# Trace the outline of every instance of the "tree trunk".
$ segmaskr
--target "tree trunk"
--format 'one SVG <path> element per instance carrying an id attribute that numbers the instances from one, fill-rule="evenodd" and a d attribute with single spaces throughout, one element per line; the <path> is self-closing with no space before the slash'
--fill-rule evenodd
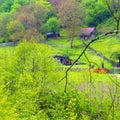
<path id="1" fill-rule="evenodd" d="M 73 45 L 74 37 L 71 38 L 70 48 L 73 48 Z"/>
<path id="2" fill-rule="evenodd" d="M 118 57 L 118 64 L 120 67 L 120 57 Z"/>
<path id="3" fill-rule="evenodd" d="M 71 37 L 72 35 L 71 39 L 70 48 L 73 48 L 74 37 L 75 33 L 75 20 L 73 24 L 72 30 Z"/>
<path id="4" fill-rule="evenodd" d="M 104 63 L 102 61 L 102 68 L 104 68 Z"/>

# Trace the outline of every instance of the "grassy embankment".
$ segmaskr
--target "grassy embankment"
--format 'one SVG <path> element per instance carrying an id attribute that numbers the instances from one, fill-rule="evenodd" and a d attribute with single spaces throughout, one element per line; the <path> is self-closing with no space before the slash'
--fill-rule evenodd
<path id="1" fill-rule="evenodd" d="M 89 70 L 89 63 L 85 57 L 84 54 L 78 62 L 82 63 L 86 63 L 85 64 L 81 64 L 73 66 L 73 67 L 70 72 L 68 78 L 69 76 L 69 81 L 72 85 L 74 82 L 74 86 L 82 82 L 87 81 L 89 82 L 92 75 L 92 80 L 95 82 L 106 82 L 111 81 L 110 76 L 111 75 L 106 74 L 102 74 L 90 73 Z M 51 48 L 53 52 L 53 56 L 52 57 L 55 55 L 58 55 L 69 56 L 69 58 L 73 61 L 75 60 L 85 47 L 83 44 L 83 43 L 79 38 L 75 38 L 74 44 L 74 48 L 71 49 L 69 46 L 70 46 L 70 44 L 68 40 L 66 39 L 55 40 L 51 40 L 47 41 L 47 45 Z M 119 39 L 118 39 L 115 37 L 109 37 L 97 41 L 92 44 L 91 47 L 100 53 L 104 54 L 104 55 L 110 59 L 111 59 L 111 55 L 114 51 L 119 50 L 120 46 L 119 45 Z M 101 68 L 101 63 L 104 62 L 105 66 L 107 69 L 111 69 L 112 67 L 112 65 L 88 49 L 86 52 L 87 57 L 88 57 L 91 62 L 95 62 L 98 66 L 94 66 L 96 67 L 100 66 Z M 2 55 L 4 55 L 10 59 L 14 52 L 14 47 L 1 47 L 0 50 Z M 61 79 L 64 75 L 65 71 L 69 66 L 62 65 L 62 64 L 57 61 L 56 62 L 56 66 L 57 64 L 58 71 L 55 72 L 62 72 L 60 73 Z M 89 40 L 85 42 L 88 43 L 89 41 Z M 85 70 L 82 70 L 83 69 Z"/>
<path id="2" fill-rule="evenodd" d="M 109 74 L 102 74 L 90 73 L 88 69 L 89 69 L 89 63 L 85 57 L 84 54 L 78 62 L 87 63 L 83 65 L 82 64 L 73 66 L 69 74 L 69 81 L 72 85 L 78 84 L 81 82 L 85 82 L 85 81 L 89 82 L 92 77 L 92 82 L 98 82 L 107 83 L 108 81 L 111 82 L 111 78 L 112 79 L 116 78 L 115 75 Z M 60 55 L 67 56 L 74 61 L 79 55 L 85 47 L 82 42 L 79 38 L 76 38 L 74 42 L 74 48 L 70 49 L 70 44 L 68 40 L 67 39 L 55 40 L 49 40 L 48 43 L 53 51 L 53 56 L 56 55 Z M 113 58 L 111 58 L 111 54 L 113 53 L 120 48 L 119 44 L 119 40 L 118 38 L 114 36 L 111 36 L 100 40 L 98 40 L 91 45 L 91 47 L 97 51 L 97 52 L 102 54 L 108 58 L 108 59 L 113 60 Z M 101 67 L 101 63 L 104 63 L 105 68 L 109 69 L 110 70 L 115 68 L 108 62 L 102 58 L 96 55 L 95 53 L 88 49 L 86 52 L 86 54 L 90 61 L 97 64 L 98 65 L 94 65 L 95 68 L 99 67 L 97 66 Z M 58 62 L 57 66 L 60 67 L 65 73 L 65 71 L 69 66 L 62 65 Z M 88 40 L 89 41 L 84 41 L 87 43 L 90 41 Z M 83 71 L 80 69 L 84 69 Z M 119 79 L 118 77 L 117 79 Z"/>
<path id="3" fill-rule="evenodd" d="M 85 117 L 83 120 L 98 119 L 96 118 L 107 119 L 112 120 L 111 116 L 117 119 L 118 117 L 119 119 L 119 109 L 120 107 L 118 103 L 119 103 L 119 87 L 118 85 L 113 83 L 118 83 L 120 82 L 120 78 L 117 78 L 116 75 L 90 73 L 88 70 L 89 65 L 87 61 L 84 56 L 78 61 L 81 62 L 86 62 L 86 64 L 84 65 L 75 65 L 73 70 L 68 73 L 68 80 L 67 93 L 69 94 L 63 94 L 64 89 L 65 85 L 65 79 L 61 80 L 64 77 L 66 68 L 70 67 L 61 64 L 57 61 L 56 60 L 56 65 L 57 67 L 55 72 L 49 76 L 51 81 L 48 82 L 45 87 L 44 90 L 49 89 L 49 94 L 45 94 L 45 90 L 43 96 L 40 93 L 40 100 L 42 105 L 47 105 L 42 107 L 41 108 L 41 109 L 50 114 L 51 119 L 60 117 L 60 119 L 63 119 L 63 114 L 68 114 L 68 115 L 72 120 L 72 116 L 69 116 L 68 112 L 67 110 L 70 109 L 71 113 L 72 114 L 79 115 L 81 111 L 81 115 Z M 69 42 L 66 40 L 50 40 L 47 48 L 51 48 L 53 52 L 52 57 L 57 54 L 63 55 L 67 55 L 73 60 L 75 60 L 84 48 L 81 41 L 77 38 L 74 44 L 75 48 L 71 49 L 69 47 Z M 10 63 L 15 61 L 11 60 L 14 53 L 15 50 L 14 47 L 2 47 L 0 50 L 1 59 L 0 60 L 1 64 L 3 61 L 6 67 L 7 64 L 11 66 Z M 91 52 L 91 51 L 87 50 L 86 53 L 88 56 L 90 60 L 94 60 L 97 64 L 101 65 L 101 58 L 100 58 Z M 95 46 L 99 44 L 102 46 L 102 41 L 97 41 L 90 47 L 96 47 L 97 50 L 104 50 L 99 46 Z M 24 85 L 29 83 L 29 78 L 26 79 L 28 80 L 25 80 L 21 90 L 22 91 L 24 87 L 27 87 Z M 107 40 L 105 41 L 108 43 L 104 44 L 103 45 L 104 48 L 106 44 L 106 50 L 107 48 L 107 44 L 111 41 Z M 84 71 L 78 70 L 77 71 L 78 68 L 82 68 L 86 69 Z M 30 86 L 30 91 L 34 91 L 36 87 L 35 88 L 31 87 Z M 31 94 L 31 92 L 29 93 L 27 98 L 29 98 Z M 9 78 L 9 72 L 5 72 L 8 73 L 8 77 L 5 78 Z M 29 90 L 29 86 L 25 91 Z M 24 96 L 25 94 L 23 91 L 22 95 Z M 59 67 L 63 68 L 59 70 L 58 69 Z M 0 64 L 2 65 L 4 69 L 5 69 L 4 65 Z M 56 75 L 58 76 L 51 76 L 53 75 L 57 74 Z M 109 56 L 111 55 L 107 54 L 109 58 Z M 60 115 L 61 111 L 62 109 L 62 115 L 61 113 Z M 35 81 L 32 83 L 35 84 Z M 28 73 L 31 71 L 27 71 Z M 78 92 L 74 91 L 77 90 Z M 29 99 L 26 100 L 30 101 Z M 23 113 L 27 114 L 26 112 Z M 55 61 L 54 58 L 53 61 Z M 44 51 L 43 54 L 44 56 Z M 7 60 L 9 61 L 4 61 Z M 19 96 L 20 92 L 18 95 Z"/>

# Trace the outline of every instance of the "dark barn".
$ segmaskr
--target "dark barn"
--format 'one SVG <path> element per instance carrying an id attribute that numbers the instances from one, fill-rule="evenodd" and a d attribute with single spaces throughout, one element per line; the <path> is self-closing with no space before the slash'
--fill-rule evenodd
<path id="1" fill-rule="evenodd" d="M 94 27 L 91 27 L 87 28 L 82 28 L 80 32 L 80 39 L 83 40 L 91 40 L 95 38 L 96 32 L 96 28 Z"/>
<path id="2" fill-rule="evenodd" d="M 56 32 L 51 32 L 46 34 L 46 39 L 52 38 L 55 39 L 59 39 L 60 37 L 60 33 Z"/>
<path id="3" fill-rule="evenodd" d="M 54 58 L 55 58 L 59 61 L 61 61 L 59 62 L 65 65 L 71 65 L 72 63 L 72 61 L 67 57 L 62 56 L 58 55 L 55 55 Z"/>

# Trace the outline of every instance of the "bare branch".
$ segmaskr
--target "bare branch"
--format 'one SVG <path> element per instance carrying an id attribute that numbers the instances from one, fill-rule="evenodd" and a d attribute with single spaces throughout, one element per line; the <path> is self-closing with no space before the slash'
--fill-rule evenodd
<path id="1" fill-rule="evenodd" d="M 114 6 L 115 8 L 114 8 L 118 14 L 119 15 L 114 15 L 114 11 L 112 11 L 112 7 L 111 7 L 109 2 L 107 1 L 109 0 L 105 0 L 105 1 L 110 12 L 112 16 L 115 20 L 117 24 L 116 28 L 117 28 L 118 31 L 119 29 L 119 25 L 120 19 L 120 15 L 119 11 L 120 13 L 120 8 L 119 7 L 116 8 L 116 6 Z M 118 7 L 120 5 L 119 3 L 119 0 L 118 1 L 117 5 L 118 3 Z M 114 3 L 112 4 L 114 5 Z"/>
<path id="2" fill-rule="evenodd" d="M 105 0 L 105 1 L 110 12 L 112 16 L 116 21 L 117 23 L 118 20 L 116 16 L 114 14 L 109 4 L 108 0 Z"/>
<path id="3" fill-rule="evenodd" d="M 78 61 L 83 55 L 89 46 L 96 41 L 106 36 L 108 36 L 112 34 L 116 34 L 120 32 L 120 30 L 116 30 L 108 32 L 107 32 L 97 37 L 89 42 L 83 50 L 78 57 L 70 66 L 66 71 L 66 73 L 64 77 L 63 76 L 62 80 L 65 78 L 66 79 L 64 91 L 66 94 L 68 82 L 68 73 L 75 64 L 77 61 L 78 63 Z"/>

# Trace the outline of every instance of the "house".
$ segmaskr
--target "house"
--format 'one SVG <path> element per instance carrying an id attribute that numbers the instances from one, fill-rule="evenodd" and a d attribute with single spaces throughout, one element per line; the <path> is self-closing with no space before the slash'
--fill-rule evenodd
<path id="1" fill-rule="evenodd" d="M 90 27 L 86 28 L 82 28 L 80 32 L 80 36 L 81 40 L 91 40 L 95 38 L 96 32 L 96 28 L 94 27 Z"/>
<path id="2" fill-rule="evenodd" d="M 72 64 L 72 60 L 67 57 L 68 56 L 55 55 L 54 58 L 58 60 L 58 61 L 64 65 L 71 65 Z"/>
<path id="3" fill-rule="evenodd" d="M 46 39 L 52 38 L 55 39 L 59 39 L 60 37 L 60 33 L 55 32 L 51 32 L 46 34 Z"/>

